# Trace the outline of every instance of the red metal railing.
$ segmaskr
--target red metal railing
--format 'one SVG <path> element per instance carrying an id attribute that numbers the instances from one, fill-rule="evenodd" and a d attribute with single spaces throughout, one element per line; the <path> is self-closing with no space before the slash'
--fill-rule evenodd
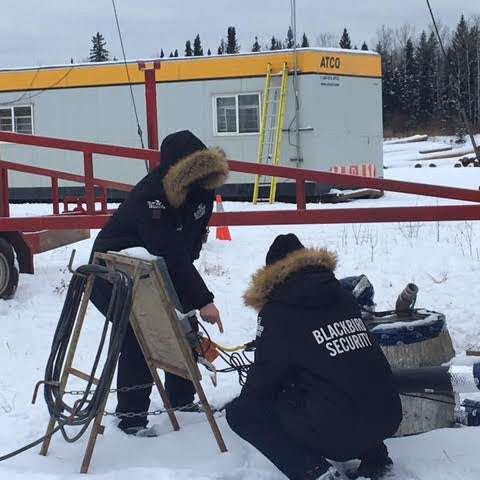
<path id="1" fill-rule="evenodd" d="M 107 197 L 106 192 L 107 188 L 129 191 L 133 185 L 94 178 L 93 165 L 93 155 L 97 154 L 135 159 L 148 162 L 151 169 L 160 163 L 160 154 L 159 150 L 141 149 L 69 140 L 5 132 L 0 132 L 0 141 L 18 144 L 80 152 L 83 153 L 83 159 L 84 175 L 73 174 L 66 172 L 36 167 L 0 160 L 0 217 L 9 217 L 8 180 L 8 170 L 50 177 L 51 181 L 53 214 L 59 214 L 59 197 L 58 180 L 67 180 L 85 184 L 85 194 L 84 201 L 86 205 L 86 212 L 90 215 L 95 214 L 95 187 L 100 188 L 100 198 L 101 208 L 100 213 L 107 214 L 106 201 Z M 8 221 L 2 220 L 0 227 L 0 231 L 8 229 Z M 64 197 L 64 208 L 66 203 Z"/>
<path id="2" fill-rule="evenodd" d="M 313 223 L 349 223 L 455 220 L 480 220 L 480 191 L 465 189 L 354 176 L 287 167 L 260 165 L 247 162 L 229 161 L 230 171 L 273 176 L 291 179 L 296 182 L 296 198 L 297 210 L 257 211 L 213 213 L 211 226 L 220 225 L 306 224 Z M 75 175 L 64 172 L 0 161 L 0 199 L 2 203 L 0 212 L 4 217 L 8 217 L 8 171 L 12 170 L 50 177 L 52 182 L 52 199 L 57 206 L 54 210 L 54 215 L 23 218 L 0 218 L 0 231 L 35 231 L 45 229 L 62 229 L 101 228 L 109 216 L 106 207 L 106 188 L 129 190 L 132 185 L 94 178 L 93 165 L 93 155 L 98 154 L 137 159 L 148 161 L 152 167 L 160 162 L 160 152 L 156 150 L 147 150 L 19 134 L 0 132 L 0 140 L 13 143 L 82 152 L 84 156 L 84 175 Z M 404 193 L 459 200 L 465 202 L 474 202 L 474 205 L 364 208 L 344 208 L 306 209 L 305 185 L 307 181 L 357 188 L 371 188 Z M 86 211 L 68 215 L 59 214 L 58 182 L 61 178 L 85 184 L 85 195 Z M 101 189 L 101 210 L 95 210 L 95 186 Z"/>

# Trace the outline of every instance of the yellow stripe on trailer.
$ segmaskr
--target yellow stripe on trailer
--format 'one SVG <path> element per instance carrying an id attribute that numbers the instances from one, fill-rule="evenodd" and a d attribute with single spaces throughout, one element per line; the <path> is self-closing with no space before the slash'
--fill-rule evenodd
<path id="1" fill-rule="evenodd" d="M 103 63 L 7 70 L 0 70 L 0 92 L 41 90 L 86 87 L 122 85 L 128 84 L 128 77 L 133 84 L 140 84 L 144 82 L 143 72 L 139 71 L 136 62 L 127 63 L 128 75 L 123 63 Z M 162 59 L 161 69 L 155 72 L 157 83 L 170 82 L 208 80 L 231 78 L 264 77 L 266 63 L 271 63 L 273 71 L 281 71 L 285 62 L 291 71 L 294 66 L 294 58 L 291 49 L 274 52 L 259 52 L 246 54 Z M 357 51 L 314 49 L 299 49 L 297 53 L 297 67 L 300 74 L 321 74 L 381 78 L 381 57 L 373 52 L 366 53 Z"/>

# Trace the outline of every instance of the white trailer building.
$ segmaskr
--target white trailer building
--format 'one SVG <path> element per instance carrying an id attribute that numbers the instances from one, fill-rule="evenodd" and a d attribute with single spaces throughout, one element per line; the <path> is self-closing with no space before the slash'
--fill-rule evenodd
<path id="1" fill-rule="evenodd" d="M 179 129 L 189 129 L 210 146 L 221 146 L 229 159 L 256 162 L 267 64 L 271 64 L 273 72 L 281 72 L 286 61 L 289 73 L 281 146 L 280 165 L 328 171 L 335 167 L 366 166 L 378 176 L 382 174 L 382 124 L 381 59 L 377 53 L 351 50 L 307 48 L 295 51 L 286 50 L 230 55 L 162 59 L 161 68 L 156 71 L 159 138 Z M 139 70 L 136 62 L 107 62 L 103 63 L 0 70 L 0 130 L 77 140 L 140 147 L 129 84 L 130 79 L 142 130 L 147 131 L 143 72 Z M 82 158 L 80 154 L 8 144 L 0 144 L 0 159 L 75 173 L 83 173 Z M 96 156 L 95 161 L 95 177 L 134 184 L 145 174 L 145 164 L 131 160 Z M 10 173 L 11 199 L 48 199 L 49 180 L 18 173 Z M 223 194 L 231 198 L 251 198 L 253 175 L 231 174 Z M 72 183 L 64 182 L 65 191 L 72 193 L 75 188 Z M 280 178 L 278 189 L 280 196 L 285 185 Z M 321 186 L 315 186 L 313 194 L 326 189 Z"/>

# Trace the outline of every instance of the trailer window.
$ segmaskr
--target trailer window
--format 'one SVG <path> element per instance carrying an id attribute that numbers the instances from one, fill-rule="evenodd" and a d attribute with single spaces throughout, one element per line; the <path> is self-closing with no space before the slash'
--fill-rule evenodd
<path id="1" fill-rule="evenodd" d="M 31 106 L 13 106 L 11 107 L 0 107 L 0 130 L 5 131 L 18 133 L 31 134 L 33 133 L 32 108 Z"/>
<path id="2" fill-rule="evenodd" d="M 215 116 L 216 120 L 216 134 L 234 134 L 259 133 L 260 113 L 260 93 L 253 94 L 239 94 L 227 96 L 217 96 L 214 103 L 216 112 Z"/>

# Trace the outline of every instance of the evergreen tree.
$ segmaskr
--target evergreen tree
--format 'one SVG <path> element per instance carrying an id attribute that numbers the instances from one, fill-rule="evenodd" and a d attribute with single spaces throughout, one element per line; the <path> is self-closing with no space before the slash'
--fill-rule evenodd
<path id="1" fill-rule="evenodd" d="M 364 41 L 361 47 L 361 50 L 366 51 L 368 50 L 368 47 L 365 41 Z"/>
<path id="2" fill-rule="evenodd" d="M 175 57 L 174 56 L 173 52 L 170 52 L 169 57 L 171 58 Z"/>
<path id="3" fill-rule="evenodd" d="M 475 77 L 478 79 L 478 42 L 475 36 L 476 29 L 470 29 L 462 13 L 461 17 L 452 40 L 451 52 L 453 70 L 458 80 L 457 96 L 459 103 L 464 109 L 469 120 L 473 120 L 475 116 L 475 93 L 478 98 L 479 93 L 475 85 Z"/>
<path id="4" fill-rule="evenodd" d="M 207 55 L 209 55 L 210 57 L 211 53 L 210 47 L 207 51 Z"/>
<path id="5" fill-rule="evenodd" d="M 383 45 L 381 41 L 377 45 L 375 50 L 381 55 L 383 79 L 382 80 L 382 92 L 383 114 L 384 127 L 392 123 L 392 119 L 396 111 L 398 111 L 399 99 L 399 79 L 400 75 L 394 64 L 392 53 L 387 50 Z"/>
<path id="6" fill-rule="evenodd" d="M 419 102 L 418 93 L 418 85 L 417 72 L 414 51 L 414 46 L 411 38 L 408 38 L 404 50 L 404 65 L 402 86 L 399 98 L 399 108 L 398 112 L 403 115 L 403 129 L 411 130 L 417 127 L 418 123 L 418 106 Z"/>
<path id="7" fill-rule="evenodd" d="M 191 43 L 190 40 L 187 40 L 185 46 L 185 56 L 191 56 L 193 55 L 193 51 L 191 47 Z"/>
<path id="8" fill-rule="evenodd" d="M 109 60 L 109 52 L 106 48 L 106 42 L 101 34 L 98 32 L 91 38 L 92 46 L 90 50 L 89 61 L 92 62 L 103 62 Z"/>
<path id="9" fill-rule="evenodd" d="M 240 47 L 237 41 L 236 36 L 236 32 L 235 27 L 231 26 L 227 28 L 227 38 L 226 53 L 229 54 L 237 53 L 240 51 Z"/>
<path id="10" fill-rule="evenodd" d="M 164 58 L 164 53 L 163 49 L 161 49 L 160 56 L 160 58 Z"/>
<path id="11" fill-rule="evenodd" d="M 345 27 L 339 43 L 340 48 L 345 49 L 352 49 L 352 46 L 351 42 L 350 37 L 346 28 L 347 27 Z"/>
<path id="12" fill-rule="evenodd" d="M 222 54 L 226 53 L 226 45 L 224 40 L 222 39 L 218 48 L 217 53 L 218 55 L 222 55 Z"/>
<path id="13" fill-rule="evenodd" d="M 201 42 L 199 34 L 198 33 L 194 40 L 194 44 L 193 55 L 196 56 L 202 56 L 204 55 L 202 45 L 201 47 Z"/>
<path id="14" fill-rule="evenodd" d="M 255 37 L 255 41 L 252 47 L 252 52 L 257 52 L 261 50 L 261 47 L 258 41 L 258 37 L 256 35 Z"/>
<path id="15" fill-rule="evenodd" d="M 269 50 L 280 50 L 283 48 L 281 40 L 275 38 L 275 36 L 272 36 L 270 45 Z"/>
<path id="16" fill-rule="evenodd" d="M 480 17 L 476 17 L 476 24 L 472 27 L 470 32 L 471 42 L 473 49 L 471 80 L 472 86 L 472 102 L 473 112 L 471 120 L 477 128 L 480 126 Z"/>
<path id="17" fill-rule="evenodd" d="M 179 57 L 179 54 L 178 49 L 175 49 L 174 53 L 174 57 Z"/>
<path id="18" fill-rule="evenodd" d="M 294 43 L 293 32 L 291 26 L 289 26 L 285 43 L 285 48 L 290 49 L 294 47 Z"/>
<path id="19" fill-rule="evenodd" d="M 73 57 L 71 57 L 70 62 L 72 65 L 74 62 L 74 61 Z"/>
<path id="20" fill-rule="evenodd" d="M 302 41 L 301 46 L 302 48 L 306 48 L 310 46 L 308 39 L 305 33 L 303 33 Z"/>
<path id="21" fill-rule="evenodd" d="M 380 39 L 377 45 L 382 61 L 382 93 L 384 128 L 387 134 L 397 135 L 419 130 L 440 131 L 445 134 L 460 133 L 458 105 L 462 105 L 474 131 L 480 126 L 480 19 L 474 18 L 472 24 L 462 15 L 452 35 L 446 28 L 440 27 L 440 35 L 444 43 L 447 59 L 442 55 L 434 32 L 422 32 L 417 41 L 413 40 L 411 25 L 396 31 L 384 26 L 376 32 Z"/>
<path id="22" fill-rule="evenodd" d="M 419 43 L 415 52 L 415 61 L 417 84 L 417 112 L 418 124 L 424 126 L 428 126 L 431 122 L 433 116 L 435 104 L 435 74 L 434 69 L 436 53 L 436 38 L 431 34 L 428 40 L 426 31 L 422 31 Z"/>

